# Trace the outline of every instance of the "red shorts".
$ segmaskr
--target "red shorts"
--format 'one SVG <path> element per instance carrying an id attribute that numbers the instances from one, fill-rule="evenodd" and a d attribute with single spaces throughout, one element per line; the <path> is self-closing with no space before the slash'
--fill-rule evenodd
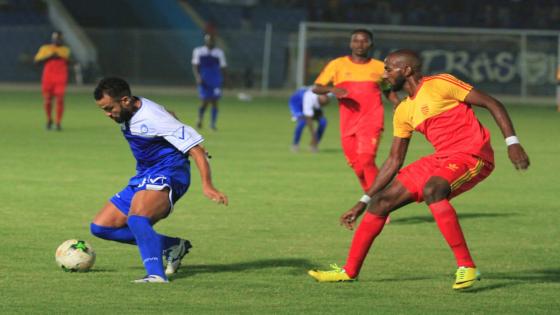
<path id="1" fill-rule="evenodd" d="M 45 95 L 64 95 L 66 84 L 66 82 L 53 81 L 47 80 L 43 80 L 42 85 L 42 93 Z"/>
<path id="2" fill-rule="evenodd" d="M 364 128 L 359 128 L 357 132 L 353 134 L 344 136 L 344 134 L 341 138 L 341 143 L 345 156 L 350 164 L 358 155 L 362 154 L 366 154 L 376 156 L 378 146 L 383 129 L 382 127 L 368 126 Z"/>
<path id="3" fill-rule="evenodd" d="M 469 190 L 484 179 L 489 176 L 494 168 L 493 162 L 485 161 L 478 157 L 464 153 L 458 153 L 453 155 L 444 157 L 438 157 L 431 155 L 424 157 L 417 161 L 410 164 L 399 171 L 397 178 L 413 196 L 414 201 L 421 202 L 424 200 L 423 189 L 427 181 L 434 176 L 442 177 L 448 182 L 451 187 L 450 199 L 464 192 Z"/>

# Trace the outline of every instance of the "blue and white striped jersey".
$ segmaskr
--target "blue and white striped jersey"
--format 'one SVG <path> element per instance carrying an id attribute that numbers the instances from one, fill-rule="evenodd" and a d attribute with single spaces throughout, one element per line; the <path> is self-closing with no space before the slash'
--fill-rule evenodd
<path id="1" fill-rule="evenodd" d="M 198 66 L 201 78 L 204 84 L 213 87 L 220 87 L 223 82 L 222 73 L 221 69 L 227 67 L 225 56 L 223 50 L 215 47 L 210 50 L 206 45 L 194 48 L 191 63 Z"/>
<path id="2" fill-rule="evenodd" d="M 190 149 L 203 141 L 203 137 L 196 131 L 192 128 L 180 122 L 162 106 L 145 98 L 140 98 L 141 106 L 129 121 L 121 124 L 121 129 L 127 141 L 137 162 L 136 168 L 137 172 L 137 178 L 140 175 L 168 168 L 176 168 L 189 167 L 189 163 L 186 154 Z M 131 181 L 131 185 L 136 184 Z"/>

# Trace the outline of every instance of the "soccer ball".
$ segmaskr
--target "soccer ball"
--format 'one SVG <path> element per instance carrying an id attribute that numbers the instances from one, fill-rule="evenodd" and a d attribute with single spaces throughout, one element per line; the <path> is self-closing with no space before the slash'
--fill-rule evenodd
<path id="1" fill-rule="evenodd" d="M 90 244 L 82 240 L 71 239 L 64 242 L 58 247 L 55 253 L 55 259 L 57 264 L 65 271 L 69 271 L 76 272 L 74 271 L 84 272 L 89 270 L 93 266 L 96 256 L 94 249 Z"/>

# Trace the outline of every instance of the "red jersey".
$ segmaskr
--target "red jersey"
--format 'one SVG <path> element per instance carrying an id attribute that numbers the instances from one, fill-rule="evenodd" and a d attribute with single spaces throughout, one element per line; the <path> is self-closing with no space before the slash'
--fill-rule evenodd
<path id="1" fill-rule="evenodd" d="M 62 83 L 66 83 L 68 78 L 68 61 L 70 54 L 70 49 L 65 46 L 59 46 L 52 44 L 47 44 L 41 46 L 34 58 L 35 62 L 45 61 L 42 77 L 43 81 Z"/>
<path id="2" fill-rule="evenodd" d="M 371 59 L 365 63 L 354 63 L 349 55 L 332 60 L 328 63 L 317 78 L 315 84 L 327 85 L 331 82 L 336 87 L 343 88 L 349 92 L 345 98 L 339 99 L 340 120 L 341 136 L 355 134 L 357 130 L 366 126 L 372 127 L 373 126 L 382 129 L 383 125 L 383 108 L 381 96 L 380 84 L 384 70 L 384 66 L 383 62 L 375 59 Z"/>
<path id="3" fill-rule="evenodd" d="M 490 142 L 490 133 L 477 119 L 470 105 L 464 102 L 465 98 L 473 87 L 449 74 L 440 74 L 423 78 L 415 94 L 407 98 L 400 103 L 395 111 L 393 120 L 394 130 L 394 136 L 402 138 L 410 138 L 413 131 L 417 131 L 425 135 L 426 139 L 435 147 L 435 156 L 446 156 L 456 153 L 466 153 L 471 154 L 493 163 L 493 152 Z"/>

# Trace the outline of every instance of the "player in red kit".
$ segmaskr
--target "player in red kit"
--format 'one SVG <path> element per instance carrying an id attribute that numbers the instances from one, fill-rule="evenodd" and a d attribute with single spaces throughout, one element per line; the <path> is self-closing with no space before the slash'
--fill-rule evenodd
<path id="1" fill-rule="evenodd" d="M 337 58 L 329 62 L 322 71 L 316 80 L 313 92 L 317 94 L 333 93 L 339 101 L 341 144 L 348 163 L 353 169 L 364 191 L 368 190 L 376 178 L 378 171 L 375 161 L 378 146 L 383 129 L 384 117 L 383 104 L 381 98 L 383 92 L 381 88 L 383 69 L 383 62 L 369 57 L 369 53 L 373 46 L 373 36 L 370 31 L 363 29 L 357 29 L 352 32 L 350 41 L 351 55 Z M 385 95 L 395 104 L 399 102 L 398 98 L 394 92 L 388 90 Z"/>
<path id="2" fill-rule="evenodd" d="M 341 268 L 336 267 L 329 271 L 310 270 L 309 275 L 321 282 L 349 281 L 356 280 L 363 262 L 375 238 L 383 229 L 388 214 L 414 201 L 426 203 L 430 209 L 438 227 L 455 256 L 458 268 L 452 289 L 464 289 L 470 287 L 481 277 L 471 256 L 454 208 L 449 202 L 452 198 L 472 188 L 490 174 L 494 167 L 494 159 L 489 132 L 477 119 L 470 105 L 485 107 L 494 118 L 505 139 L 509 157 L 516 169 L 525 170 L 529 165 L 529 159 L 516 136 L 512 123 L 503 105 L 497 100 L 448 74 L 425 76 L 421 75 L 421 60 L 415 52 L 408 50 L 399 50 L 390 54 L 385 60 L 384 76 L 396 91 L 403 89 L 410 95 L 400 103 L 395 111 L 393 120 L 394 138 L 389 156 L 381 168 L 374 184 L 356 205 L 342 215 L 340 219 L 341 224 L 352 230 L 358 217 L 366 211 L 354 235 L 346 264 Z M 435 149 L 434 153 L 418 160 L 402 169 L 411 136 L 414 131 L 422 133 Z"/>
<path id="3" fill-rule="evenodd" d="M 56 114 L 54 122 L 57 130 L 61 131 L 61 124 L 64 108 L 64 94 L 68 79 L 68 65 L 70 54 L 70 49 L 63 45 L 63 37 L 61 32 L 57 31 L 52 33 L 52 39 L 51 44 L 42 45 L 34 58 L 34 63 L 44 63 L 42 78 L 42 92 L 44 100 L 44 107 L 47 119 L 46 129 L 50 130 L 53 124 L 52 113 L 52 102 L 53 96 L 56 100 Z"/>

